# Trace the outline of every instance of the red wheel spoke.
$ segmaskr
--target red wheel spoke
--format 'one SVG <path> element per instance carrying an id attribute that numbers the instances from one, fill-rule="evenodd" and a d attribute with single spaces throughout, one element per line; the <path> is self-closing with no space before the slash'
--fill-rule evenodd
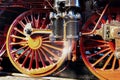
<path id="1" fill-rule="evenodd" d="M 41 50 L 41 52 L 38 50 L 37 49 L 39 56 L 40 60 L 42 63 L 43 67 L 47 66 L 46 65 L 43 58 L 41 54 L 44 54 L 44 51 Z"/>
<path id="2" fill-rule="evenodd" d="M 110 69 L 114 70 L 115 68 L 116 60 L 117 60 L 115 56 L 112 64 L 112 68 Z"/>
<path id="3" fill-rule="evenodd" d="M 18 22 L 24 30 L 25 27 L 25 24 L 21 21 L 19 22 Z"/>
<path id="4" fill-rule="evenodd" d="M 116 20 L 120 22 L 120 14 L 117 14 L 116 16 Z"/>
<path id="5" fill-rule="evenodd" d="M 35 51 L 35 57 L 36 67 L 38 70 L 39 66 L 39 56 L 38 58 L 39 54 L 38 56 L 39 52 L 38 54 L 36 50 Z"/>
<path id="6" fill-rule="evenodd" d="M 14 35 L 10 35 L 11 38 L 15 38 L 25 40 L 27 39 L 24 37 L 22 37 Z"/>
<path id="7" fill-rule="evenodd" d="M 32 68 L 33 60 L 35 56 L 34 57 L 35 53 L 34 55 L 34 50 L 32 50 L 31 53 L 30 62 L 29 66 L 29 70 Z"/>
<path id="8" fill-rule="evenodd" d="M 22 67 L 24 67 L 27 61 L 30 56 L 31 52 L 31 48 L 30 51 L 26 56 L 22 64 Z"/>
<path id="9" fill-rule="evenodd" d="M 20 41 L 22 42 L 11 42 L 10 45 L 27 45 L 29 44 L 25 41 Z"/>
<path id="10" fill-rule="evenodd" d="M 49 37 L 44 37 L 42 38 L 44 42 L 44 40 L 47 40 L 49 39 Z"/>
<path id="11" fill-rule="evenodd" d="M 27 47 L 29 48 L 25 49 L 25 52 L 24 50 L 16 60 L 17 61 L 27 53 L 27 51 L 31 48 Z"/>
<path id="12" fill-rule="evenodd" d="M 104 25 L 106 22 L 106 20 L 102 18 L 101 21 Z"/>
<path id="13" fill-rule="evenodd" d="M 45 18 L 43 18 L 42 24 L 40 28 L 40 29 L 44 29 L 45 27 L 46 20 L 49 15 L 47 13 Z"/>
<path id="14" fill-rule="evenodd" d="M 24 32 L 15 27 L 14 30 L 20 33 L 25 36 L 27 36 L 23 33 Z"/>
<path id="15" fill-rule="evenodd" d="M 113 21 L 112 20 L 112 17 L 109 13 L 108 18 L 109 22 Z"/>
<path id="16" fill-rule="evenodd" d="M 15 53 L 25 48 L 26 47 L 28 46 L 24 46 L 18 49 L 14 50 L 13 51 L 12 49 L 11 54 Z"/>
<path id="17" fill-rule="evenodd" d="M 110 50 L 110 48 L 107 48 L 103 49 L 94 54 L 91 54 L 87 56 L 87 58 L 91 58 L 92 57 L 100 54 L 106 51 Z"/>
<path id="18" fill-rule="evenodd" d="M 52 42 L 59 45 L 63 45 L 63 41 L 54 41 Z M 46 41 L 48 40 L 42 42 L 44 43 L 47 42 L 45 43 L 50 43 L 52 41 Z"/>
<path id="19" fill-rule="evenodd" d="M 51 51 L 49 50 L 50 49 L 42 46 L 43 49 L 53 56 L 57 59 L 60 58 L 58 56 Z"/>
<path id="20" fill-rule="evenodd" d="M 90 40 L 95 42 L 104 43 L 104 44 L 107 43 L 109 43 L 103 40 L 99 40 L 91 39 Z"/>
<path id="21" fill-rule="evenodd" d="M 56 50 L 61 51 L 62 51 L 62 48 L 58 48 L 54 46 L 48 44 L 44 44 L 42 45 Z"/>
<path id="22" fill-rule="evenodd" d="M 102 69 L 104 70 L 109 63 L 112 58 L 114 55 L 113 53 L 112 53 L 107 60 L 104 65 Z"/>
<path id="23" fill-rule="evenodd" d="M 40 29 L 44 29 L 45 24 L 46 20 L 47 19 L 43 18 L 42 24 L 40 28 Z"/>
<path id="24" fill-rule="evenodd" d="M 40 18 L 38 17 L 40 17 L 38 13 L 37 20 L 34 16 L 34 23 L 36 28 L 39 28 L 40 24 L 39 26 L 40 22 L 39 24 Z"/>
<path id="25" fill-rule="evenodd" d="M 53 64 L 53 62 L 51 60 L 41 48 L 40 50 L 45 57 L 47 61 L 51 64 Z"/>
<path id="26" fill-rule="evenodd" d="M 95 25 L 96 25 L 96 22 L 94 21 L 91 22 Z"/>
<path id="27" fill-rule="evenodd" d="M 106 53 L 99 59 L 94 63 L 91 65 L 94 66 L 104 59 L 107 55 L 111 53 L 112 51 L 111 50 Z"/>
<path id="28" fill-rule="evenodd" d="M 106 44 L 102 45 L 98 45 L 100 44 L 96 45 L 90 45 L 86 46 L 86 48 L 87 50 L 93 48 L 102 47 L 100 48 L 109 47 L 109 45 L 104 45 Z"/>
<path id="29" fill-rule="evenodd" d="M 34 19 L 33 14 L 29 15 L 31 16 L 31 21 L 34 25 Z M 31 13 L 32 13 L 32 12 L 31 11 Z"/>
<path id="30" fill-rule="evenodd" d="M 28 17 L 24 17 L 24 20 L 27 22 L 25 23 L 30 23 L 30 21 Z"/>

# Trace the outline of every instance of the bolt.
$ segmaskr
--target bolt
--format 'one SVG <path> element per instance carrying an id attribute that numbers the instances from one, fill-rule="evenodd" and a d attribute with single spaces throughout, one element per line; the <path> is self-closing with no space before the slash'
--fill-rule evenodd
<path id="1" fill-rule="evenodd" d="M 120 32 L 118 32 L 118 35 L 120 35 Z"/>
<path id="2" fill-rule="evenodd" d="M 25 32 L 30 35 L 32 33 L 31 29 L 26 29 Z"/>

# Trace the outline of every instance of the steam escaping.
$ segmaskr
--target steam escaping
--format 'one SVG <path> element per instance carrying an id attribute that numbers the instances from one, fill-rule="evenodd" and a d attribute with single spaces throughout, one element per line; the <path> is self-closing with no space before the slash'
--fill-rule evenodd
<path id="1" fill-rule="evenodd" d="M 63 52 L 63 56 L 67 56 L 66 57 L 68 56 L 69 58 L 68 54 L 69 56 L 72 51 L 72 42 L 70 41 L 64 41 L 64 47 Z"/>

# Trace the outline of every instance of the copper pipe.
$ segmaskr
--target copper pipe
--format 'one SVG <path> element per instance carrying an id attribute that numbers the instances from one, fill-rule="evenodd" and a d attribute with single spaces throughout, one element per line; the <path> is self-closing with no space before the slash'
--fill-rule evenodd
<path id="1" fill-rule="evenodd" d="M 91 32 L 83 33 L 81 34 L 84 35 L 88 35 L 93 34 L 100 22 L 103 16 L 107 9 L 109 5 L 110 4 L 107 4 L 104 9 L 101 15 L 94 28 Z"/>

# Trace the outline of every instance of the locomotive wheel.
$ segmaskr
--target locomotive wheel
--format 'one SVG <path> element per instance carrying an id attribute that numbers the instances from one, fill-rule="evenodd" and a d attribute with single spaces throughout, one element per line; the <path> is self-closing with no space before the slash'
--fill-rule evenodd
<path id="1" fill-rule="evenodd" d="M 36 77 L 39 76 L 45 76 L 50 74 L 56 70 L 56 69 L 60 67 L 60 66 L 63 62 L 65 57 L 65 55 L 63 55 L 64 42 L 62 40 L 56 41 L 51 41 L 49 38 L 50 35 L 47 24 L 48 25 L 50 21 L 49 20 L 49 11 L 47 10 L 31 10 L 23 13 L 14 20 L 9 29 L 7 36 L 6 45 L 8 56 L 10 59 L 10 60 L 16 69 L 17 69 L 21 72 L 30 76 Z M 41 33 L 36 33 L 32 34 L 32 30 L 34 29 L 40 32 L 41 30 Z"/>
<path id="2" fill-rule="evenodd" d="M 120 73 L 120 60 L 115 57 L 114 55 L 115 49 L 115 45 L 116 45 L 114 40 L 108 40 L 108 41 L 103 39 L 100 35 L 96 35 L 92 34 L 94 35 L 85 36 L 85 35 L 81 37 L 80 42 L 80 47 L 81 55 L 83 59 L 84 62 L 90 71 L 101 80 L 119 80 L 120 76 L 119 77 Z M 90 32 L 93 28 L 95 26 L 97 19 L 98 21 L 99 15 L 97 16 L 98 15 L 94 15 L 92 16 L 91 16 L 85 24 L 84 28 L 83 26 L 83 31 L 88 32 Z M 110 15 L 104 16 L 101 20 L 100 24 L 98 25 L 97 29 L 99 29 L 103 26 L 100 25 L 110 22 L 112 20 L 117 20 L 119 18 L 120 20 L 120 17 L 116 17 L 119 16 L 119 13 L 115 13 L 115 15 Z"/>

